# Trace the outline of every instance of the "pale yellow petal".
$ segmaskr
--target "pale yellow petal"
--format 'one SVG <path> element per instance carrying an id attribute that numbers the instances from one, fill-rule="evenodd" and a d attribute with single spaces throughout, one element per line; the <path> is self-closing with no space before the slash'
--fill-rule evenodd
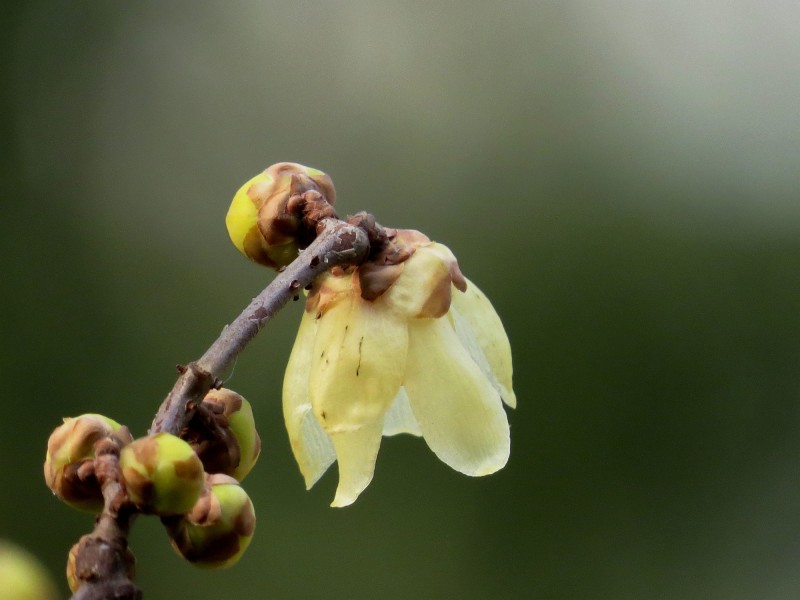
<path id="1" fill-rule="evenodd" d="M 323 474 L 335 459 L 334 448 L 328 436 L 322 429 L 313 414 L 309 391 L 309 380 L 316 325 L 314 315 L 304 312 L 292 352 L 285 373 L 283 388 L 283 409 L 285 422 L 293 453 L 305 481 L 306 487 L 310 489 Z"/>
<path id="2" fill-rule="evenodd" d="M 357 430 L 332 434 L 331 438 L 336 451 L 339 473 L 339 481 L 332 507 L 342 507 L 352 504 L 372 480 L 377 456 L 380 445 L 383 426 L 382 418 Z"/>
<path id="3" fill-rule="evenodd" d="M 516 407 L 516 400 L 512 383 L 512 361 L 510 345 L 501 321 L 488 299 L 473 282 L 468 281 L 467 290 L 463 293 L 454 289 L 452 294 L 451 315 L 456 332 L 472 358 L 481 368 L 489 380 L 498 390 L 505 403 L 512 407 Z"/>
<path id="4" fill-rule="evenodd" d="M 335 450 L 330 438 L 319 424 L 309 404 L 303 413 L 300 428 L 300 438 L 304 444 L 305 464 L 300 470 L 304 477 L 306 489 L 310 489 L 323 475 L 335 460 Z"/>
<path id="5" fill-rule="evenodd" d="M 322 316 L 334 305 L 343 300 L 347 300 L 354 292 L 354 279 L 353 274 L 334 275 L 331 271 L 320 276 L 314 284 L 314 288 L 306 305 L 306 310 L 314 312 L 318 318 Z"/>
<path id="6" fill-rule="evenodd" d="M 422 432 L 413 414 L 405 388 L 401 387 L 395 399 L 386 413 L 384 419 L 383 436 L 390 436 L 402 433 L 408 433 L 417 436 L 421 436 Z"/>
<path id="7" fill-rule="evenodd" d="M 397 279 L 383 295 L 383 299 L 396 310 L 407 317 L 439 317 L 445 314 L 450 306 L 451 286 L 451 270 L 450 261 L 456 259 L 445 246 L 435 244 L 418 248 L 410 258 L 402 263 L 403 269 Z"/>
<path id="8" fill-rule="evenodd" d="M 409 397 L 411 407 L 423 433 L 424 440 L 440 459 L 453 468 L 467 475 L 478 476 L 493 473 L 506 465 L 510 450 L 509 424 L 499 395 L 464 348 L 448 320 L 444 318 L 411 320 L 409 324 L 409 349 L 406 378 L 404 384 Z"/>
<path id="9" fill-rule="evenodd" d="M 329 433 L 351 431 L 381 419 L 397 394 L 403 378 L 408 347 L 407 322 L 402 316 L 388 309 L 380 300 L 368 303 L 354 292 L 338 301 L 317 320 L 317 329 L 311 365 L 310 392 L 314 413 L 325 431 Z"/>

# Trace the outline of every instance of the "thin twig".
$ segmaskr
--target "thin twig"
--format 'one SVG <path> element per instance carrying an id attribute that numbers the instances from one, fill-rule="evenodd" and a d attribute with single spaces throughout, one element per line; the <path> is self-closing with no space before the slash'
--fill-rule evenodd
<path id="1" fill-rule="evenodd" d="M 304 288 L 320 274 L 338 265 L 357 264 L 365 258 L 369 250 L 369 242 L 366 234 L 361 228 L 333 219 L 323 221 L 323 230 L 302 254 L 274 279 L 231 324 L 224 328 L 220 336 L 200 359 L 186 367 L 168 396 L 162 404 L 152 424 L 151 433 L 164 432 L 178 434 L 185 425 L 195 406 L 218 381 L 245 347 L 267 323 L 291 298 L 299 296 Z"/>

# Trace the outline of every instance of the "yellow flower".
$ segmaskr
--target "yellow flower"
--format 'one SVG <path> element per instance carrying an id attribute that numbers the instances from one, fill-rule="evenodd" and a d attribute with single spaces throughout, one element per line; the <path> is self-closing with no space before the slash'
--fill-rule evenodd
<path id="1" fill-rule="evenodd" d="M 322 277 L 310 294 L 286 371 L 283 392 L 284 416 L 293 452 L 309 489 L 336 459 L 339 465 L 339 483 L 332 506 L 351 505 L 371 481 L 382 436 L 407 433 L 423 437 L 435 454 L 450 467 L 470 476 L 493 474 L 507 463 L 510 448 L 509 425 L 502 403 L 515 407 L 510 346 L 499 318 L 482 291 L 462 276 L 455 258 L 448 248 L 414 231 L 397 231 L 395 240 L 412 255 L 398 264 L 383 264 L 377 260 L 347 271 L 337 270 Z"/>

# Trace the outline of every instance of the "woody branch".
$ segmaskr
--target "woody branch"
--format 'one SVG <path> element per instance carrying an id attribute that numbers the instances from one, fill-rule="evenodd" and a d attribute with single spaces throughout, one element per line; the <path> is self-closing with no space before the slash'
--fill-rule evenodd
<path id="1" fill-rule="evenodd" d="M 220 336 L 199 359 L 180 368 L 181 373 L 173 388 L 161 405 L 151 426 L 151 433 L 162 432 L 177 434 L 184 428 L 208 391 L 220 385 L 220 379 L 246 346 L 290 299 L 295 298 L 322 273 L 336 266 L 358 264 L 366 258 L 372 245 L 382 237 L 382 229 L 368 215 L 358 215 L 346 223 L 329 214 L 315 224 L 317 238 L 254 299 L 234 321 L 224 328 Z M 76 552 L 77 574 L 83 581 L 72 600 L 99 600 L 109 598 L 124 600 L 141 598 L 141 593 L 132 582 L 133 559 L 127 548 L 127 534 L 134 515 L 125 504 L 124 491 L 119 481 L 118 448 L 108 448 L 98 453 L 97 466 L 106 465 L 96 471 L 103 490 L 104 507 L 92 533 L 83 537 Z"/>

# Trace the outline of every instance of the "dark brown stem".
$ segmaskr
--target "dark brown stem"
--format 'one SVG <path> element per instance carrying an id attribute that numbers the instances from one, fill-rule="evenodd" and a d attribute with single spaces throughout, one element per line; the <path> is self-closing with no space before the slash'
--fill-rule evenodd
<path id="1" fill-rule="evenodd" d="M 97 443 L 95 464 L 96 476 L 101 485 L 104 501 L 104 507 L 91 534 L 82 537 L 73 551 L 75 560 L 73 575 L 81 584 L 71 600 L 140 600 L 143 594 L 132 582 L 135 560 L 127 546 L 127 535 L 135 513 L 127 502 L 126 494 L 120 479 L 119 456 L 119 446 L 114 440 L 107 438 Z"/>
<path id="2" fill-rule="evenodd" d="M 302 252 L 300 256 L 275 278 L 232 323 L 224 328 L 220 336 L 200 359 L 185 367 L 172 390 L 160 408 L 151 427 L 151 433 L 166 432 L 177 434 L 183 429 L 194 408 L 211 388 L 219 386 L 219 380 L 244 348 L 269 321 L 291 298 L 300 296 L 304 287 L 308 285 L 320 274 L 338 265 L 357 264 L 367 256 L 370 248 L 368 237 L 362 228 L 332 219 L 322 221 L 322 230 L 314 241 Z"/>

